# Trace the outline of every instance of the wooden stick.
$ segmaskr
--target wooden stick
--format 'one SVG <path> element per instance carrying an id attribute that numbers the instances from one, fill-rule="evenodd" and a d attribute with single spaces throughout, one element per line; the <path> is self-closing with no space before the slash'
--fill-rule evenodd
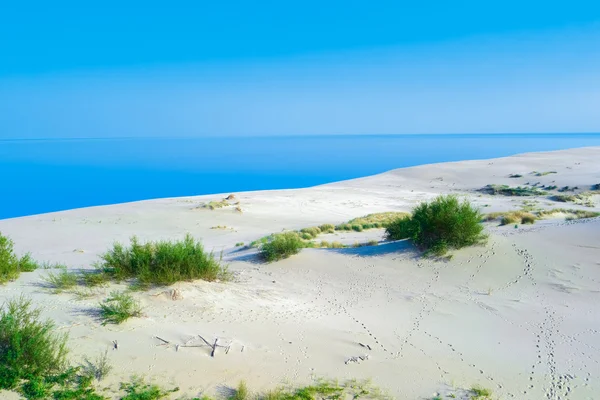
<path id="1" fill-rule="evenodd" d="M 202 339 L 206 344 L 207 345 L 210 347 L 212 347 L 212 345 L 205 339 L 200 335 L 197 336 Z"/>
<path id="2" fill-rule="evenodd" d="M 157 336 L 154 337 L 165 343 L 166 344 L 170 344 L 170 342 Z"/>
<path id="3" fill-rule="evenodd" d="M 211 357 L 214 357 L 215 355 L 216 348 L 217 346 L 218 338 L 216 339 L 215 340 L 213 347 L 212 345 L 213 349 L 211 353 Z"/>

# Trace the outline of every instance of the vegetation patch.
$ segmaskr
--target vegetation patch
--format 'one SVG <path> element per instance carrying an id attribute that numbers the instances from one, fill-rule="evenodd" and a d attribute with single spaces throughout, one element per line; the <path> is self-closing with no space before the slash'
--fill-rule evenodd
<path id="1" fill-rule="evenodd" d="M 490 184 L 479 190 L 481 192 L 492 195 L 515 196 L 536 196 L 548 194 L 546 192 L 534 187 L 511 187 L 507 185 L 500 185 Z"/>
<path id="2" fill-rule="evenodd" d="M 111 292 L 110 297 L 104 300 L 100 305 L 100 316 L 102 321 L 102 325 L 111 324 L 118 324 L 122 323 L 128 319 L 134 317 L 140 317 L 142 314 L 141 305 L 129 294 L 117 292 Z"/>
<path id="3" fill-rule="evenodd" d="M 517 223 L 524 224 L 533 224 L 537 218 L 534 214 L 524 211 L 509 211 L 507 212 L 496 212 L 487 214 L 483 217 L 483 221 L 489 221 L 500 220 L 500 225 L 508 225 Z"/>
<path id="4" fill-rule="evenodd" d="M 57 293 L 62 292 L 62 291 L 74 288 L 78 283 L 78 281 L 81 275 L 75 272 L 69 272 L 64 265 L 58 273 L 50 272 L 42 279 Z"/>
<path id="5" fill-rule="evenodd" d="M 36 389 L 36 378 L 60 374 L 66 366 L 67 349 L 66 344 L 67 336 L 55 333 L 55 324 L 49 320 L 40 320 L 40 310 L 31 307 L 31 300 L 19 297 L 4 304 L 0 313 L 0 373 L 0 389 L 15 389 L 24 381 L 31 381 L 30 390 Z"/>
<path id="6" fill-rule="evenodd" d="M 131 382 L 121 383 L 120 388 L 126 393 L 120 400 L 158 400 L 166 397 L 170 394 L 179 391 L 179 388 L 175 388 L 171 390 L 165 390 L 157 385 L 144 383 L 140 378 L 134 377 Z"/>
<path id="7" fill-rule="evenodd" d="M 531 174 L 539 177 L 544 176 L 551 174 L 557 174 L 557 171 L 546 171 L 544 172 L 532 171 Z"/>
<path id="8" fill-rule="evenodd" d="M 520 178 L 524 175 L 518 174 L 511 174 L 510 173 L 509 178 Z"/>
<path id="9" fill-rule="evenodd" d="M 590 188 L 590 190 L 595 191 L 600 191 L 600 183 L 599 183 L 592 185 Z"/>
<path id="10" fill-rule="evenodd" d="M 31 272 L 37 269 L 40 266 L 33 260 L 32 260 L 29 254 L 19 257 L 14 253 L 12 240 L 0 233 L 0 284 L 2 284 L 18 278 L 21 272 Z"/>
<path id="11" fill-rule="evenodd" d="M 590 192 L 584 192 L 577 194 L 558 194 L 550 198 L 553 200 L 559 202 L 571 202 L 575 204 L 583 205 L 589 207 L 594 207 L 594 203 L 591 197 L 596 193 Z"/>
<path id="12" fill-rule="evenodd" d="M 125 247 L 120 244 L 114 244 L 112 249 L 102 255 L 101 261 L 96 267 L 116 280 L 135 278 L 141 286 L 153 284 L 162 285 L 168 285 L 180 281 L 188 281 L 200 279 L 210 281 L 227 278 L 227 271 L 214 256 L 212 252 L 206 252 L 200 242 L 194 240 L 188 233 L 182 241 L 164 241 L 141 243 L 133 236 L 129 247 Z"/>
<path id="13" fill-rule="evenodd" d="M 272 262 L 287 258 L 297 253 L 304 247 L 306 247 L 305 243 L 297 232 L 285 232 L 283 233 L 275 234 L 271 236 L 271 240 L 262 245 L 260 252 L 262 257 L 268 262 Z"/>
<path id="14" fill-rule="evenodd" d="M 365 216 L 352 219 L 345 224 L 342 224 L 343 228 L 335 230 L 352 230 L 359 231 L 371 229 L 385 228 L 392 222 L 402 217 L 408 216 L 409 214 L 405 212 L 384 212 L 378 213 L 369 214 Z M 347 228 L 348 225 L 350 229 Z"/>
<path id="15" fill-rule="evenodd" d="M 393 240 L 410 239 L 418 246 L 425 250 L 427 254 L 439 256 L 444 254 L 450 249 L 457 249 L 481 243 L 485 240 L 486 236 L 482 233 L 483 227 L 480 223 L 483 215 L 467 201 L 460 202 L 456 196 L 449 195 L 445 196 L 441 195 L 431 202 L 424 202 L 415 207 L 411 216 L 399 218 L 387 227 L 386 232 L 388 238 Z"/>

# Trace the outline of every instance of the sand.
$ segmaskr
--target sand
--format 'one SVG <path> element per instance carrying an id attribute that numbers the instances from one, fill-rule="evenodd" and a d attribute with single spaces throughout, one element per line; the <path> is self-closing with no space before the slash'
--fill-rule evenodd
<path id="1" fill-rule="evenodd" d="M 499 159 L 437 164 L 396 170 L 374 176 L 304 189 L 235 193 L 241 212 L 233 206 L 214 210 L 196 207 L 211 200 L 217 201 L 230 194 L 154 200 L 74 210 L 0 221 L 0 231 L 14 240 L 17 252 L 30 252 L 37 260 L 64 263 L 71 269 L 88 269 L 114 241 L 126 242 L 133 234 L 143 240 L 178 239 L 189 233 L 202 240 L 207 248 L 222 253 L 236 279 L 226 283 L 186 282 L 134 294 L 144 307 L 144 316 L 117 326 L 102 326 L 94 314 L 98 303 L 120 284 L 101 289 L 91 298 L 80 300 L 72 293 L 55 294 L 43 285 L 44 270 L 22 274 L 19 279 L 0 287 L 0 302 L 23 293 L 70 335 L 71 360 L 78 362 L 86 355 L 93 358 L 107 348 L 114 371 L 99 386 L 113 386 L 135 374 L 168 388 L 180 387 L 175 397 L 222 393 L 243 379 L 255 391 L 292 383 L 310 383 L 315 377 L 369 379 L 398 399 L 420 399 L 457 393 L 476 384 L 492 389 L 498 399 L 594 399 L 600 391 L 600 218 L 570 221 L 558 217 L 519 227 L 485 224 L 490 237 L 487 245 L 455 251 L 451 260 L 439 261 L 423 258 L 406 241 L 384 243 L 382 229 L 322 236 L 347 243 L 377 239 L 381 245 L 354 249 L 307 249 L 289 259 L 270 264 L 260 263 L 255 250 L 235 246 L 271 233 L 326 223 L 339 223 L 374 212 L 409 210 L 416 204 L 445 192 L 465 196 L 485 212 L 519 209 L 526 199 L 543 208 L 574 208 L 600 211 L 600 195 L 592 196 L 593 208 L 552 201 L 547 197 L 511 197 L 483 195 L 476 190 L 490 183 L 517 185 L 528 183 L 586 188 L 600 182 L 600 147 L 521 155 Z M 208 347 L 177 347 L 202 343 L 198 335 L 221 344 L 213 358 Z M 556 171 L 539 178 L 531 171 Z M 177 289 L 182 298 L 173 299 L 171 290 Z M 366 360 L 347 362 L 362 355 Z M 517 173 L 524 177 L 508 178 Z"/>

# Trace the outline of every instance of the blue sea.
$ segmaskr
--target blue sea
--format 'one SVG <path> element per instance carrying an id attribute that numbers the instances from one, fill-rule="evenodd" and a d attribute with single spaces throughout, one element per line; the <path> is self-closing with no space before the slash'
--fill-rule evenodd
<path id="1" fill-rule="evenodd" d="M 375 174 L 396 168 L 439 162 L 491 158 L 526 152 L 554 150 L 588 146 L 600 146 L 600 134 L 555 134 L 467 135 L 446 134 L 442 135 L 390 135 L 220 138 L 176 138 L 9 140 L 0 141 L 0 170 L 2 175 L 0 219 L 82 207 L 156 198 L 282 188 L 298 188 Z"/>

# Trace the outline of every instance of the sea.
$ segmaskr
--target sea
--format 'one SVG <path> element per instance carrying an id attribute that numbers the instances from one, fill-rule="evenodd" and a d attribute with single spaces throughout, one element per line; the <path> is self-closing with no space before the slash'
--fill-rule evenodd
<path id="1" fill-rule="evenodd" d="M 0 140 L 0 171 L 2 182 L 0 186 L 0 219 L 10 218 L 76 208 L 158 198 L 272 189 L 300 188 L 376 174 L 393 169 L 424 164 L 473 159 L 483 159 L 506 156 L 527 152 L 545 151 L 590 146 L 600 146 L 600 134 L 437 134 L 424 135 L 296 136 L 262 137 L 146 138 Z"/>

